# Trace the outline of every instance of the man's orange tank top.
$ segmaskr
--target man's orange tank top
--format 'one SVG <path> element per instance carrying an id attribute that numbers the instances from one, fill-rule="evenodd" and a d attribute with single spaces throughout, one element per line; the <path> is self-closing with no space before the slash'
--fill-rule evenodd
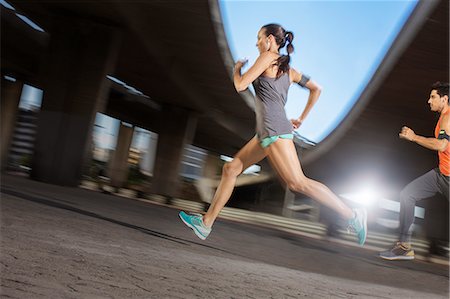
<path id="1" fill-rule="evenodd" d="M 439 166 L 440 172 L 446 176 L 450 176 L 450 142 L 448 142 L 447 146 L 445 150 L 446 151 L 439 152 L 441 151 L 438 152 L 439 162 Z M 444 115 L 446 115 L 450 113 L 450 109 L 441 115 L 439 119 L 435 128 L 435 133 L 434 131 L 435 138 L 437 138 L 439 134 L 440 130 L 440 124 L 442 119 Z M 446 132 L 447 134 L 450 132 Z"/>

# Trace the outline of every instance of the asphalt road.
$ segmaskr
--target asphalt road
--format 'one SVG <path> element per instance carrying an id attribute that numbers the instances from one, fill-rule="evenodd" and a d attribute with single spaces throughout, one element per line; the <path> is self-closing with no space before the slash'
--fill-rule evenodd
<path id="1" fill-rule="evenodd" d="M 1 192 L 1 287 L 0 294 L 2 298 L 401 298 L 449 298 L 449 267 L 420 261 L 404 262 L 390 262 L 379 259 L 374 251 L 295 235 L 277 230 L 223 220 L 217 222 L 211 235 L 206 241 L 199 240 L 177 217 L 178 210 L 170 207 L 79 189 L 48 185 L 10 176 L 2 176 Z"/>

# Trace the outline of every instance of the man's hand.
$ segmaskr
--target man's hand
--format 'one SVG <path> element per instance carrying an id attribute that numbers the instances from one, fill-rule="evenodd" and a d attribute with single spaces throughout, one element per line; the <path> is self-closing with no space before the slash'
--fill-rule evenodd
<path id="1" fill-rule="evenodd" d="M 406 140 L 414 142 L 416 135 L 413 130 L 408 127 L 404 126 L 405 127 L 402 127 L 400 134 L 399 132 L 399 137 L 402 139 L 406 139 Z"/>

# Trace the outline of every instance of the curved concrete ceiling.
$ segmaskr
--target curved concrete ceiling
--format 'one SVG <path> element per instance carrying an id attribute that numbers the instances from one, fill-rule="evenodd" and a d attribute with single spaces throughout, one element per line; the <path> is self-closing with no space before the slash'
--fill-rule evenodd
<path id="1" fill-rule="evenodd" d="M 198 116 L 198 125 L 194 141 L 194 145 L 225 154 L 233 154 L 253 135 L 254 115 L 251 97 L 247 94 L 237 94 L 231 81 L 232 59 L 223 32 L 217 1 L 142 1 L 130 3 L 124 1 L 92 2 L 56 1 L 25 2 L 12 0 L 10 2 L 15 8 L 45 29 L 46 33 L 31 30 L 27 27 L 22 35 L 40 41 L 40 46 L 25 44 L 29 38 L 17 39 L 13 35 L 6 34 L 10 39 L 2 43 L 2 73 L 10 72 L 21 79 L 39 86 L 39 71 L 36 67 L 29 70 L 29 63 L 23 63 L 27 55 L 39 65 L 44 55 L 46 42 L 51 36 L 53 26 L 61 26 L 61 21 L 100 24 L 116 28 L 121 31 L 122 44 L 113 76 L 148 95 L 153 103 L 180 107 Z M 121 92 L 115 87 L 105 113 L 157 132 L 158 127 L 157 120 L 158 111 L 143 101 L 131 101 L 132 96 Z M 2 26 L 8 32 L 17 25 L 5 21 L 2 14 Z M 2 13 L 8 14 L 7 9 L 2 9 Z"/>
<path id="2" fill-rule="evenodd" d="M 129 3 L 116 1 L 112 2 L 89 3 L 66 1 L 50 1 L 28 2 L 12 0 L 13 5 L 44 28 L 49 33 L 42 33 L 12 25 L 6 9 L 2 9 L 2 29 L 6 32 L 20 32 L 20 36 L 33 37 L 25 39 L 2 33 L 2 73 L 13 71 L 26 80 L 40 84 L 36 63 L 40 59 L 39 50 L 44 51 L 55 19 L 62 18 L 83 22 L 93 22 L 115 27 L 122 31 L 123 41 L 114 76 L 150 96 L 151 104 L 126 93 L 117 86 L 113 86 L 106 113 L 151 130 L 158 127 L 158 105 L 175 105 L 198 114 L 199 120 L 194 145 L 225 154 L 233 154 L 253 135 L 254 115 L 251 94 L 236 94 L 230 79 L 233 63 L 224 32 L 217 0 L 207 1 L 154 1 Z M 344 181 L 363 171 L 383 174 L 400 185 L 435 165 L 435 153 L 398 140 L 398 131 L 403 124 L 407 124 L 423 135 L 431 135 L 436 120 L 426 105 L 430 84 L 437 80 L 448 81 L 448 1 L 429 0 L 420 2 L 352 111 L 336 130 L 313 150 L 307 152 L 302 160 L 310 174 L 320 177 Z M 28 46 L 34 51 L 24 51 Z"/>

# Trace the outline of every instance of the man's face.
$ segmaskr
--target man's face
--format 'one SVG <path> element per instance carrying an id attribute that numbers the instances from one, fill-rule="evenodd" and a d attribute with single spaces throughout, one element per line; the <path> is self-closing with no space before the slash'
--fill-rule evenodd
<path id="1" fill-rule="evenodd" d="M 442 110 L 447 103 L 448 99 L 447 96 L 445 96 L 441 97 L 437 92 L 436 90 L 432 90 L 430 94 L 430 96 L 428 100 L 428 103 L 430 106 L 431 111 L 436 111 L 438 112 Z"/>

